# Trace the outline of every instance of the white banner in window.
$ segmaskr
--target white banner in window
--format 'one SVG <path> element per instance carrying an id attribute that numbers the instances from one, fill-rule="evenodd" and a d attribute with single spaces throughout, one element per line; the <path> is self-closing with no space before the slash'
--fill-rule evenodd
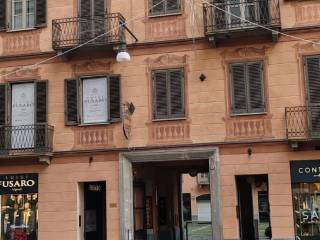
<path id="1" fill-rule="evenodd" d="M 13 149 L 26 148 L 34 148 L 34 116 L 35 112 L 34 99 L 35 99 L 34 94 L 34 83 L 26 83 L 24 84 L 16 84 L 12 85 L 12 126 L 11 145 Z M 26 124 L 28 126 L 22 126 Z"/>
<path id="2" fill-rule="evenodd" d="M 92 123 L 102 123 L 108 121 L 108 111 L 107 82 L 107 78 L 97 78 L 95 79 L 87 79 L 83 80 L 83 123 L 87 124 Z"/>

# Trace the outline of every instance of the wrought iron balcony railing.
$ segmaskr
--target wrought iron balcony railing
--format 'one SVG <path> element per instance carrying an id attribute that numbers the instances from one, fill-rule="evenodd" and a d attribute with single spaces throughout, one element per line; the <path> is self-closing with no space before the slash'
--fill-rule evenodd
<path id="1" fill-rule="evenodd" d="M 320 105 L 313 105 L 311 106 L 302 106 L 288 107 L 285 109 L 285 113 L 287 132 L 287 138 L 290 140 L 305 140 L 320 139 Z"/>
<path id="2" fill-rule="evenodd" d="M 53 132 L 54 128 L 46 124 L 36 124 L 34 125 L 8 126 L 0 126 L 0 157 L 5 157 L 13 155 L 22 154 L 45 155 L 51 153 L 53 150 Z"/>
<path id="3" fill-rule="evenodd" d="M 120 13 L 112 13 L 101 16 L 75 17 L 70 18 L 58 19 L 53 20 L 52 25 L 53 30 L 52 33 L 53 44 L 53 49 L 57 50 L 61 50 L 71 48 L 87 42 L 95 38 L 98 38 L 86 45 L 111 45 L 116 44 L 120 42 L 124 36 L 124 31 L 126 27 L 124 27 L 125 19 Z M 105 35 L 101 37 L 97 37 L 104 34 L 105 32 Z"/>
<path id="4" fill-rule="evenodd" d="M 204 26 L 206 35 L 211 35 L 217 33 L 228 32 L 247 29 L 254 28 L 259 28 L 258 25 L 262 25 L 266 27 L 271 27 L 280 26 L 280 13 L 279 0 L 212 0 L 210 4 L 206 3 L 203 5 L 204 17 Z"/>

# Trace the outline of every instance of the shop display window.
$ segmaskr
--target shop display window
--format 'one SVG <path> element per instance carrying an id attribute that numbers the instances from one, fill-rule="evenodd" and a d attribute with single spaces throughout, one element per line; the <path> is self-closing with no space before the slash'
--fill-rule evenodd
<path id="1" fill-rule="evenodd" d="M 320 239 L 320 183 L 295 183 L 292 190 L 293 192 L 293 197 L 294 217 L 295 223 L 296 239 L 313 240 Z"/>
<path id="2" fill-rule="evenodd" d="M 1 195 L 1 240 L 37 240 L 38 220 L 38 194 L 20 194 L 16 195 Z"/>

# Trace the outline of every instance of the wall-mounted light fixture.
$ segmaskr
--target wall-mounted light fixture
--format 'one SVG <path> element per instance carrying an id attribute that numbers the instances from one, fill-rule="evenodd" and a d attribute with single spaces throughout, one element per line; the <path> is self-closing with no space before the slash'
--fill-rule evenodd
<path id="1" fill-rule="evenodd" d="M 205 81 L 206 77 L 202 72 L 201 75 L 199 77 L 200 81 L 203 81 L 201 82 Z"/>

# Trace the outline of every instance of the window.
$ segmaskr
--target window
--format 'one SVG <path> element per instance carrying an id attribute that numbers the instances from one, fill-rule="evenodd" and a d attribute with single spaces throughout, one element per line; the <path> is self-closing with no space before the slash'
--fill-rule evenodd
<path id="1" fill-rule="evenodd" d="M 35 81 L 33 82 L 29 82 L 6 84 L 0 84 L 0 135 L 2 136 L 0 142 L 0 151 L 7 149 L 29 149 L 45 147 L 47 143 L 46 138 L 47 134 L 46 130 L 47 120 L 47 81 Z"/>
<path id="2" fill-rule="evenodd" d="M 46 25 L 46 0 L 2 0 L 0 3 L 0 30 L 20 30 L 32 28 L 37 27 L 41 27 Z"/>
<path id="3" fill-rule="evenodd" d="M 236 63 L 230 65 L 231 87 L 231 96 L 232 100 L 231 102 L 232 114 L 240 114 L 261 113 L 265 112 L 264 85 L 263 62 L 248 62 L 246 63 Z"/>
<path id="4" fill-rule="evenodd" d="M 154 119 L 165 119 L 180 118 L 185 116 L 184 95 L 184 74 L 183 69 L 171 69 L 167 70 L 156 70 L 152 72 L 153 84 L 153 114 Z"/>
<path id="5" fill-rule="evenodd" d="M 181 12 L 181 0 L 149 0 L 150 15 L 152 16 L 161 15 L 165 15 L 176 14 Z"/>
<path id="6" fill-rule="evenodd" d="M 92 77 L 76 79 L 65 79 L 65 91 L 66 125 L 91 124 L 95 124 L 106 123 L 119 120 L 120 118 L 120 80 L 119 76 L 104 76 L 100 77 Z"/>

